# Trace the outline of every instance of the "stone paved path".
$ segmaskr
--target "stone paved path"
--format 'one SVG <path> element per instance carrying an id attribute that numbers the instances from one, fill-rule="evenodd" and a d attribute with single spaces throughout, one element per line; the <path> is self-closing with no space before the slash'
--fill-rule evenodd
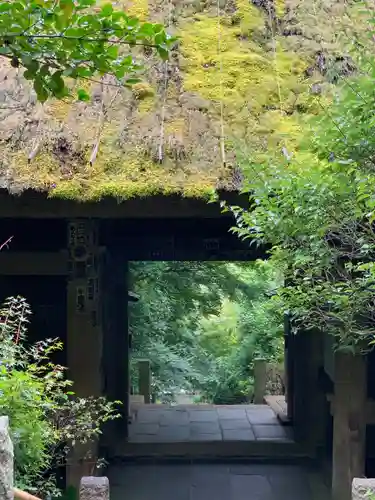
<path id="1" fill-rule="evenodd" d="M 201 405 L 180 405 L 176 406 L 158 405 L 143 405 L 138 407 L 134 420 L 129 429 L 129 441 L 135 443 L 151 443 L 198 441 L 221 441 L 288 440 L 292 438 L 290 429 L 282 426 L 279 422 L 274 412 L 266 405 L 247 405 L 225 406 Z"/>
<path id="2" fill-rule="evenodd" d="M 203 464 L 171 465 L 142 465 L 124 464 L 117 466 L 112 466 L 109 470 L 109 477 L 111 489 L 111 500 L 329 500 L 328 490 L 324 487 L 317 475 L 306 469 L 293 465 L 223 464 L 207 465 Z"/>

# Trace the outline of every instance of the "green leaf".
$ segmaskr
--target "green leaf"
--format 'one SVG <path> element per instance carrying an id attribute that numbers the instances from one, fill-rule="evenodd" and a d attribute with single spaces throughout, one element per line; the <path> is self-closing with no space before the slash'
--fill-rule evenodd
<path id="1" fill-rule="evenodd" d="M 154 33 L 156 34 L 162 32 L 160 31 L 164 31 L 164 26 L 161 24 L 154 24 L 153 29 Z"/>
<path id="2" fill-rule="evenodd" d="M 78 3 L 79 7 L 85 8 L 96 5 L 96 0 L 79 0 Z"/>
<path id="3" fill-rule="evenodd" d="M 64 36 L 69 37 L 78 37 L 76 38 L 83 37 L 87 37 L 87 29 L 86 29 L 83 27 L 73 27 L 66 30 L 65 29 Z"/>
<path id="4" fill-rule="evenodd" d="M 39 62 L 31 57 L 27 55 L 22 57 L 22 64 L 29 70 L 34 73 L 36 73 L 39 69 Z"/>
<path id="5" fill-rule="evenodd" d="M 122 19 L 126 18 L 126 16 L 125 12 L 117 11 L 112 13 L 112 19 L 115 23 L 116 22 Z"/>
<path id="6" fill-rule="evenodd" d="M 40 102 L 44 102 L 48 99 L 49 95 L 47 87 L 45 86 L 45 82 L 40 78 L 36 78 L 34 81 L 34 89 Z"/>
<path id="7" fill-rule="evenodd" d="M 2 2 L 0 5 L 0 13 L 2 12 L 6 12 L 12 9 L 12 7 L 11 3 L 6 2 Z"/>
<path id="8" fill-rule="evenodd" d="M 110 17 L 112 15 L 113 11 L 113 7 L 111 3 L 108 3 L 104 5 L 103 6 L 101 9 L 101 12 L 102 16 L 106 17 Z"/>
<path id="9" fill-rule="evenodd" d="M 72 14 L 74 9 L 74 1 L 72 0 L 60 0 L 59 4 L 60 8 L 63 12 L 64 17 L 67 18 L 71 17 Z"/>
<path id="10" fill-rule="evenodd" d="M 140 26 L 138 33 L 143 35 L 150 36 L 152 37 L 154 34 L 154 25 L 150 23 L 145 23 Z"/>
<path id="11" fill-rule="evenodd" d="M 169 52 L 165 48 L 158 46 L 156 49 L 159 55 L 164 61 L 168 60 L 169 56 Z"/>
<path id="12" fill-rule="evenodd" d="M 119 50 L 119 47 L 116 45 L 111 45 L 107 50 L 107 56 L 111 58 L 112 59 L 117 59 Z"/>
<path id="13" fill-rule="evenodd" d="M 35 74 L 29 70 L 25 70 L 23 74 L 24 78 L 28 80 L 32 80 L 34 78 Z"/>
<path id="14" fill-rule="evenodd" d="M 47 64 L 46 64 L 42 66 L 39 71 L 39 74 L 44 77 L 50 74 L 50 66 Z"/>
<path id="15" fill-rule="evenodd" d="M 141 80 L 136 78 L 130 78 L 125 81 L 124 85 L 129 86 L 131 86 L 140 82 L 141 82 Z"/>
<path id="16" fill-rule="evenodd" d="M 66 94 L 65 93 L 65 83 L 61 75 L 61 71 L 58 71 L 53 74 L 49 80 L 49 86 L 52 90 L 55 96 L 60 97 L 61 97 Z"/>
<path id="17" fill-rule="evenodd" d="M 165 32 L 160 33 L 156 34 L 154 39 L 155 43 L 155 44 L 160 45 L 164 44 L 166 40 Z"/>
<path id="18" fill-rule="evenodd" d="M 83 101 L 90 101 L 91 98 L 89 94 L 83 89 L 79 89 L 77 92 L 77 94 L 78 100 Z"/>

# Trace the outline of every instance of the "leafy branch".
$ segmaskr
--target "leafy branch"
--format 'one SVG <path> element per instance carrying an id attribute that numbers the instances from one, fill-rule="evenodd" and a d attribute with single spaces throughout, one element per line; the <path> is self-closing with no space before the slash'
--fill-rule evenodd
<path id="1" fill-rule="evenodd" d="M 120 10 L 115 10 L 110 2 L 98 8 L 95 0 L 22 0 L 16 1 L 0 0 L 0 56 L 8 59 L 14 68 L 25 67 L 24 77 L 32 82 L 39 100 L 44 103 L 50 96 L 62 99 L 70 94 L 66 79 L 90 79 L 95 76 L 111 75 L 118 86 L 130 86 L 139 81 L 135 76 L 140 67 L 137 63 L 131 51 L 134 46 L 145 46 L 153 49 L 163 59 L 167 59 L 171 46 L 176 40 L 169 35 L 161 24 L 144 23 Z M 82 89 L 78 89 L 79 100 L 88 100 L 90 96 Z M 128 46 L 130 50 L 123 52 L 123 46 Z"/>

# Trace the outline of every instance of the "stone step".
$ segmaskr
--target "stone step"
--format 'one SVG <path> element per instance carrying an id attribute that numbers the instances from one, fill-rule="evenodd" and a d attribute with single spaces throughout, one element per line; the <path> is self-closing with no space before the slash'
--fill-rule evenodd
<path id="1" fill-rule="evenodd" d="M 112 458 L 155 458 L 166 459 L 170 458 L 203 459 L 242 458 L 250 459 L 297 458 L 308 458 L 308 453 L 299 445 L 293 440 L 282 440 L 233 441 L 176 442 L 152 443 L 118 443 L 111 453 Z"/>

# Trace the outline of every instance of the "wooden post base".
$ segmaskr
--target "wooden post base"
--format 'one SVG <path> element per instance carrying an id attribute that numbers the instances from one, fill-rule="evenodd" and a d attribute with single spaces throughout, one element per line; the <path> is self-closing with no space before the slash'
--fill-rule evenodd
<path id="1" fill-rule="evenodd" d="M 334 415 L 332 481 L 332 500 L 351 500 L 351 493 L 353 477 L 363 477 L 365 470 L 366 407 L 367 393 L 366 366 L 366 358 L 362 356 L 355 356 L 351 354 L 337 352 L 335 356 L 334 378 L 335 388 L 334 406 L 333 411 Z"/>

